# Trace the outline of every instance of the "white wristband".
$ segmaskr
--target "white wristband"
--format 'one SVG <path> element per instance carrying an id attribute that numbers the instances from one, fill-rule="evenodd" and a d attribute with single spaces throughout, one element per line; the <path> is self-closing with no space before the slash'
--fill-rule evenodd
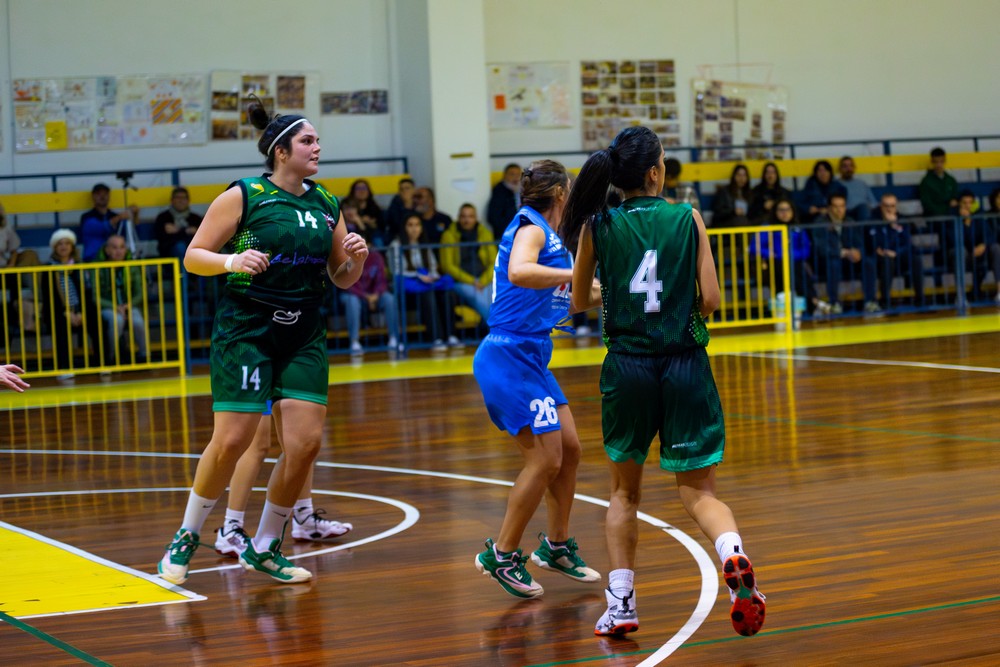
<path id="1" fill-rule="evenodd" d="M 237 254 L 230 254 L 226 259 L 224 267 L 227 272 L 233 272 L 233 264 Z"/>

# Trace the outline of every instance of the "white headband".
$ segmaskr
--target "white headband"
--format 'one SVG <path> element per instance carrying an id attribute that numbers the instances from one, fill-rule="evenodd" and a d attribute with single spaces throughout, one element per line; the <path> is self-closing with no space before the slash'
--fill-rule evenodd
<path id="1" fill-rule="evenodd" d="M 306 122 L 306 118 L 301 118 L 291 123 L 283 130 L 279 133 L 271 143 L 269 147 L 267 152 L 267 156 L 270 156 L 272 151 L 279 140 L 292 128 L 301 123 Z"/>

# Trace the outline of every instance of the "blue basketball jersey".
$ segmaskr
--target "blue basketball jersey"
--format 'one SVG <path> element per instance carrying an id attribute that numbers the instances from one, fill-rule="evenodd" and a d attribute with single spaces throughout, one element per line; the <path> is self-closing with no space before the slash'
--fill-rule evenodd
<path id="1" fill-rule="evenodd" d="M 559 236 L 549 225 L 542 215 L 530 207 L 524 206 L 517 213 L 502 235 L 496 257 L 493 284 L 493 303 L 489 312 L 488 323 L 491 330 L 498 330 L 525 335 L 548 335 L 557 323 L 567 317 L 570 305 L 570 283 L 551 288 L 539 289 L 519 287 L 510 282 L 508 272 L 510 256 L 515 235 L 523 225 L 534 224 L 545 232 L 547 242 L 539 253 L 538 264 L 558 268 L 572 268 L 572 259 Z"/>

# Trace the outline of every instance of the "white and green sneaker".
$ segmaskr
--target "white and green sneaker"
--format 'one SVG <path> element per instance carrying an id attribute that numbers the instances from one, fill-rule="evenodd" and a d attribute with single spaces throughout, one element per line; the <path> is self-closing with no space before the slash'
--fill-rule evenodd
<path id="1" fill-rule="evenodd" d="M 551 544 L 544 533 L 538 533 L 542 545 L 531 554 L 531 561 L 540 568 L 555 571 L 580 582 L 593 583 L 601 580 L 600 573 L 588 567 L 584 561 L 577 554 L 578 546 L 574 538 L 569 538 L 564 545 L 556 546 Z"/>
<path id="2" fill-rule="evenodd" d="M 281 583 L 300 583 L 312 579 L 312 573 L 304 568 L 297 567 L 281 554 L 280 549 L 282 541 L 279 537 L 271 540 L 268 550 L 260 552 L 256 551 L 252 541 L 248 543 L 245 549 L 239 556 L 240 563 L 244 569 L 249 571 L 254 570 L 267 575 Z"/>
<path id="3" fill-rule="evenodd" d="M 157 565 L 158 572 L 162 578 L 170 583 L 177 585 L 183 584 L 187 579 L 190 560 L 200 544 L 198 534 L 183 528 L 176 533 L 172 542 L 167 547 L 164 555 Z"/>

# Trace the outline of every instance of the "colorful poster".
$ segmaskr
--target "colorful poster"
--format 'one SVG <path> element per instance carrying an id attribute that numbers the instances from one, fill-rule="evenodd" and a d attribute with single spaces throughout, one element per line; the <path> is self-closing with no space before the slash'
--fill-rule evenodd
<path id="1" fill-rule="evenodd" d="M 206 143 L 207 129 L 203 112 L 207 90 L 207 77 L 203 75 L 163 75 L 157 76 L 84 77 L 54 79 L 21 79 L 13 81 L 15 151 L 24 152 Z"/>
<path id="2" fill-rule="evenodd" d="M 489 125 L 491 129 L 506 129 L 568 127 L 572 125 L 569 84 L 569 63 L 543 63 L 487 64 L 487 79 L 489 114 Z"/>
<path id="3" fill-rule="evenodd" d="M 694 125 L 693 144 L 704 149 L 699 157 L 701 161 L 760 160 L 783 159 L 787 147 L 780 145 L 786 141 L 785 124 L 788 97 L 786 89 L 780 86 L 725 82 L 717 80 L 693 79 L 692 92 Z"/>
<path id="4" fill-rule="evenodd" d="M 211 74 L 210 93 L 210 115 L 211 137 L 212 141 L 256 140 L 261 132 L 250 124 L 245 110 L 254 96 L 260 100 L 270 115 L 278 114 L 317 115 L 318 109 L 313 91 L 318 88 L 318 75 L 311 73 L 252 73 L 233 71 L 216 71 Z"/>
<path id="5" fill-rule="evenodd" d="M 644 125 L 655 131 L 665 149 L 681 146 L 679 116 L 676 98 L 675 60 L 595 60 L 581 62 L 581 93 L 582 139 L 583 149 L 589 151 L 601 149 L 609 145 L 620 130 L 632 125 Z"/>
<path id="6" fill-rule="evenodd" d="M 372 115 L 388 113 L 388 90 L 363 90 L 348 92 L 327 92 L 321 93 L 321 111 L 323 115 Z"/>

